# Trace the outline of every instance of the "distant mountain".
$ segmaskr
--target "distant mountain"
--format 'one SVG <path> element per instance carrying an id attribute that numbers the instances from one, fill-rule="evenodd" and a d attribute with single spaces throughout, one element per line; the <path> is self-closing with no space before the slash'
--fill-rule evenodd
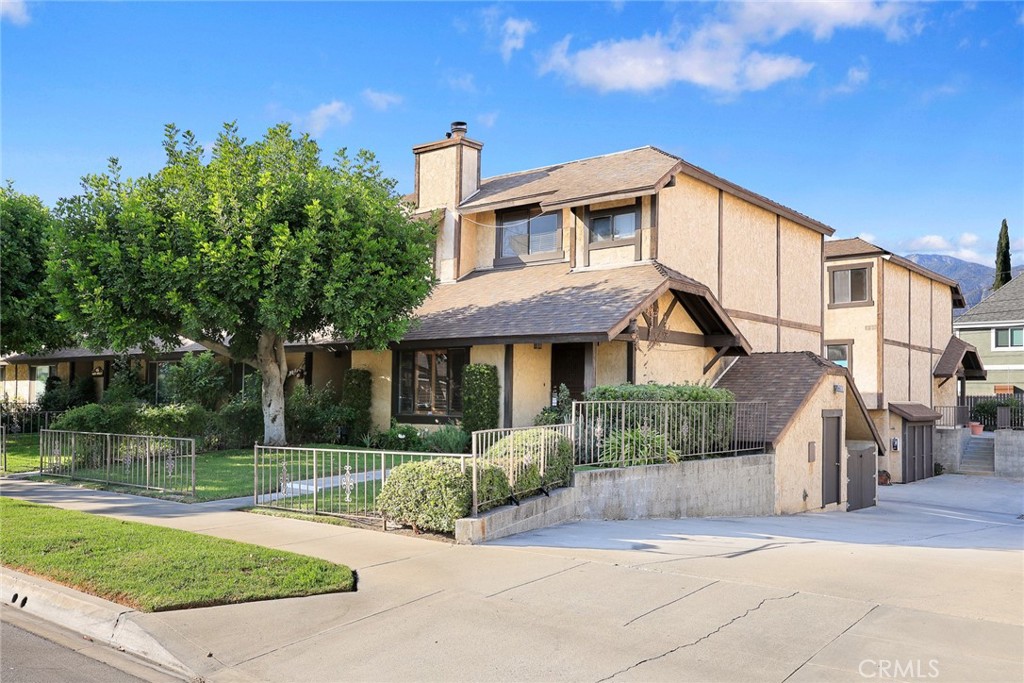
<path id="1" fill-rule="evenodd" d="M 990 293 L 995 274 L 995 268 L 944 255 L 928 254 L 910 254 L 905 258 L 939 274 L 959 282 L 969 309 Z M 1011 270 L 1014 277 L 1024 270 L 1024 266 L 1016 266 Z M 960 315 L 965 309 L 954 311 L 954 315 Z"/>

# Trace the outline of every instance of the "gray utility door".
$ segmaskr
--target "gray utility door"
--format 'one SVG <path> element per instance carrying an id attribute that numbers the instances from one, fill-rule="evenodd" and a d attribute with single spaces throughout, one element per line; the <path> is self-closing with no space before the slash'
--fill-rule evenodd
<path id="1" fill-rule="evenodd" d="M 876 505 L 876 457 L 873 449 L 868 449 L 857 451 L 850 451 L 848 462 L 847 498 L 848 512 Z"/>
<path id="2" fill-rule="evenodd" d="M 840 502 L 841 473 L 841 417 L 835 417 L 825 416 L 823 420 L 822 484 L 822 506 Z"/>
<path id="3" fill-rule="evenodd" d="M 933 476 L 934 470 L 932 446 L 933 438 L 934 423 L 919 423 L 905 422 L 903 432 L 903 456 L 902 460 L 903 472 L 903 483 L 909 483 Z"/>

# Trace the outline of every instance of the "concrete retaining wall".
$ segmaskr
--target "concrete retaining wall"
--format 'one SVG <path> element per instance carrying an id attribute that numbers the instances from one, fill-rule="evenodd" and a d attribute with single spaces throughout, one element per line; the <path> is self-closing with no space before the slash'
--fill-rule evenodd
<path id="1" fill-rule="evenodd" d="M 996 476 L 1014 478 L 1024 478 L 1024 431 L 1005 429 L 995 431 L 995 447 L 994 472 Z"/>
<path id="2" fill-rule="evenodd" d="M 574 487 L 555 490 L 550 496 L 539 496 L 526 501 L 519 506 L 507 506 L 487 512 L 479 517 L 457 520 L 455 540 L 459 543 L 479 543 L 557 524 L 584 519 L 631 519 L 771 515 L 775 513 L 775 474 L 774 454 L 758 454 L 746 456 L 690 461 L 674 464 L 583 471 L 575 473 Z"/>
<path id="3" fill-rule="evenodd" d="M 964 426 L 954 428 L 937 428 L 934 433 L 933 450 L 933 460 L 942 464 L 948 473 L 959 473 L 962 454 L 965 450 L 970 437 L 970 430 Z"/>

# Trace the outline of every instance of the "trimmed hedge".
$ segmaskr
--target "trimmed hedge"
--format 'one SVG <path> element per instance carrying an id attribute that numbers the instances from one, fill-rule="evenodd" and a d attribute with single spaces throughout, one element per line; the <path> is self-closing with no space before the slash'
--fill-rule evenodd
<path id="1" fill-rule="evenodd" d="M 135 423 L 136 413 L 144 404 L 133 402 L 125 403 L 99 404 L 89 404 L 72 409 L 66 412 L 51 425 L 51 429 L 84 432 L 99 432 L 131 434 Z"/>
<path id="2" fill-rule="evenodd" d="M 370 434 L 372 426 L 371 410 L 372 398 L 372 375 L 367 369 L 351 368 L 345 372 L 341 403 L 341 423 L 348 428 L 348 444 L 359 443 Z"/>
<path id="3" fill-rule="evenodd" d="M 498 441 L 485 452 L 484 457 L 489 463 L 497 465 L 505 471 L 513 492 L 520 497 L 570 484 L 574 465 L 572 442 L 555 431 L 538 427 L 524 431 L 514 432 Z"/>
<path id="4" fill-rule="evenodd" d="M 470 364 L 465 366 L 463 373 L 463 417 L 462 428 L 469 435 L 475 431 L 499 428 L 499 411 L 500 389 L 496 366 L 481 364 Z"/>
<path id="5" fill-rule="evenodd" d="M 378 511 L 387 519 L 412 526 L 415 531 L 426 530 L 454 533 L 455 521 L 468 515 L 472 501 L 472 483 L 455 459 L 437 458 L 428 460 L 404 463 L 393 468 L 376 499 Z"/>
<path id="6" fill-rule="evenodd" d="M 591 401 L 674 401 L 697 402 L 731 402 L 735 400 L 734 395 L 729 390 L 689 384 L 679 385 L 671 384 L 667 385 L 651 384 L 637 385 L 624 384 L 597 386 L 586 392 L 585 400 Z"/>

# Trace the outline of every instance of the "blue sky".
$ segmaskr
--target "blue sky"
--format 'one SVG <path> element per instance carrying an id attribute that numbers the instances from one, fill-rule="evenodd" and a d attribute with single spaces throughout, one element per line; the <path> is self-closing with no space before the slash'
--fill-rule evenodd
<path id="1" fill-rule="evenodd" d="M 317 138 L 328 154 L 341 147 L 372 149 L 402 191 L 412 191 L 412 145 L 442 138 L 451 120 L 467 120 L 470 136 L 484 142 L 483 175 L 493 175 L 652 144 L 835 227 L 839 237 L 863 236 L 900 253 L 946 253 L 991 265 L 1000 221 L 1008 218 L 1017 262 L 1024 253 L 1024 3 L 566 3 L 30 2 L 2 0 L 0 26 L 2 177 L 50 204 L 77 191 L 81 175 L 104 170 L 107 157 L 118 156 L 129 176 L 159 169 L 163 126 L 170 121 L 212 143 L 224 121 L 237 120 L 244 135 L 257 138 L 269 125 L 286 120 Z"/>

